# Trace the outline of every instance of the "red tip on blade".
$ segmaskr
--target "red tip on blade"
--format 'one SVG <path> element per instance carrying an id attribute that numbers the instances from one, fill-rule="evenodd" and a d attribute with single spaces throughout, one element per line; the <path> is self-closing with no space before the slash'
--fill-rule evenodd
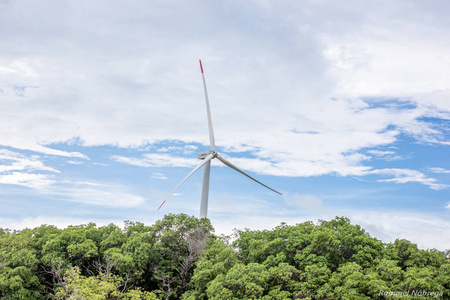
<path id="1" fill-rule="evenodd" d="M 158 212 L 159 210 L 163 205 L 166 201 L 166 199 L 160 206 L 157 210 Z"/>
<path id="2" fill-rule="evenodd" d="M 201 59 L 199 59 L 201 69 L 201 73 L 203 73 L 203 69 L 201 61 Z"/>

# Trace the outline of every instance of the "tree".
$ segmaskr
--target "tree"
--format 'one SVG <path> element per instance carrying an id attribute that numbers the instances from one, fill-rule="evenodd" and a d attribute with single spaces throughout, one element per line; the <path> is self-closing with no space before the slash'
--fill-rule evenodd
<path id="1" fill-rule="evenodd" d="M 411 267 L 407 269 L 404 275 L 404 280 L 398 286 L 403 290 L 413 291 L 430 291 L 443 292 L 444 288 L 437 279 L 438 273 L 435 268 L 430 266 L 419 268 L 421 267 Z"/>
<path id="2" fill-rule="evenodd" d="M 171 297 L 179 298 L 187 289 L 187 285 L 193 272 L 192 265 L 198 258 L 201 251 L 206 247 L 211 236 L 214 230 L 209 220 L 205 217 L 200 219 L 182 214 L 176 215 L 170 214 L 165 216 L 162 220 L 156 222 L 154 226 L 154 230 L 157 241 L 155 251 L 161 258 L 156 267 L 155 274 L 156 279 L 164 283 L 160 286 L 160 290 L 168 300 Z"/>
<path id="3" fill-rule="evenodd" d="M 61 287 L 58 287 L 54 298 L 60 300 L 103 300 L 107 299 L 114 300 L 124 299 L 137 300 L 156 300 L 158 299 L 155 294 L 136 289 L 125 291 L 123 281 L 123 279 L 115 275 L 107 276 L 102 273 L 96 276 L 86 277 L 80 274 L 80 271 L 78 267 L 69 268 L 64 276 L 64 281 Z"/>
<path id="4" fill-rule="evenodd" d="M 267 283 L 269 276 L 267 269 L 263 265 L 256 263 L 250 263 L 246 265 L 241 263 L 238 263 L 231 268 L 225 275 L 219 274 L 210 284 L 207 289 L 207 293 L 208 299 L 258 299 L 262 297 L 267 289 Z"/>
<path id="5" fill-rule="evenodd" d="M 36 273 L 38 266 L 38 260 L 36 257 L 36 251 L 31 247 L 32 231 L 28 229 L 21 231 L 15 231 L 11 232 L 2 230 L 0 237 L 0 298 L 5 299 L 43 299 L 44 286 L 40 282 L 39 278 Z"/>
<path id="6" fill-rule="evenodd" d="M 221 238 L 211 239 L 209 245 L 202 253 L 200 258 L 196 264 L 196 268 L 193 273 L 190 283 L 191 290 L 184 294 L 183 295 L 183 299 L 207 299 L 206 291 L 213 280 L 220 275 L 225 275 L 238 261 L 237 253 L 234 250 L 229 244 L 227 238 L 223 237 Z"/>

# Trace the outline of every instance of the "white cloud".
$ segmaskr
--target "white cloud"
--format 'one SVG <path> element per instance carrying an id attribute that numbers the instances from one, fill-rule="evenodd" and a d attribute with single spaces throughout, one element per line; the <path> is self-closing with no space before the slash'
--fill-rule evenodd
<path id="1" fill-rule="evenodd" d="M 450 170 L 447 170 L 443 168 L 437 167 L 433 168 L 430 168 L 430 171 L 434 173 L 449 174 L 450 174 Z"/>
<path id="2" fill-rule="evenodd" d="M 180 152 L 186 155 L 188 154 L 192 154 L 198 147 L 194 145 L 186 145 L 182 146 L 174 146 L 164 147 L 160 147 L 155 150 L 158 152 Z"/>
<path id="3" fill-rule="evenodd" d="M 67 162 L 68 164 L 77 165 L 81 165 L 85 163 L 81 161 L 68 160 Z"/>
<path id="4" fill-rule="evenodd" d="M 22 154 L 8 150 L 4 149 L 0 149 L 0 173 L 8 172 L 13 171 L 47 171 L 59 173 L 59 171 L 53 168 L 46 166 L 40 161 L 40 157 L 36 155 L 28 156 L 28 157 Z"/>
<path id="5" fill-rule="evenodd" d="M 152 173 L 152 178 L 159 179 L 161 179 L 166 180 L 167 178 L 164 174 L 160 173 Z"/>
<path id="6" fill-rule="evenodd" d="M 56 196 L 63 200 L 94 205 L 109 207 L 134 207 L 143 204 L 145 200 L 143 197 L 127 192 L 125 187 L 120 185 L 108 184 L 93 182 L 95 183 L 65 182 L 63 184 L 55 185 L 50 189 L 46 191 L 46 194 L 52 196 Z"/>
<path id="7" fill-rule="evenodd" d="M 36 155 L 26 156 L 22 154 L 4 149 L 0 149 L 0 184 L 6 184 L 19 185 L 37 189 L 42 189 L 51 185 L 55 182 L 54 177 L 47 174 L 37 174 L 34 172 L 43 171 L 56 173 L 60 172 L 52 167 L 45 166 L 40 157 Z"/>
<path id="8" fill-rule="evenodd" d="M 371 150 L 367 151 L 367 152 L 376 156 L 380 156 L 380 157 L 393 154 L 396 152 L 392 151 L 386 151 L 374 150 Z"/>
<path id="9" fill-rule="evenodd" d="M 345 155 L 341 153 L 340 161 L 337 155 L 333 156 L 331 161 L 318 160 L 310 161 L 297 157 L 282 159 L 278 162 L 271 162 L 266 159 L 256 158 L 246 158 L 230 157 L 224 154 L 223 157 L 230 161 L 240 169 L 266 175 L 287 176 L 318 176 L 332 174 L 336 173 L 342 176 L 363 176 L 372 175 L 391 176 L 395 178 L 387 179 L 379 179 L 378 182 L 386 182 L 403 183 L 416 182 L 428 186 L 432 189 L 437 190 L 448 188 L 449 185 L 439 183 L 437 179 L 429 177 L 423 173 L 417 170 L 393 168 L 379 169 L 360 165 L 360 162 L 368 159 L 368 157 L 357 153 Z M 118 162 L 143 167 L 194 167 L 198 164 L 195 159 L 173 156 L 169 154 L 155 154 L 146 154 L 141 158 L 132 158 L 121 156 L 113 156 L 112 159 Z M 367 152 L 380 157 L 386 157 L 395 152 L 389 151 L 372 150 Z M 438 168 L 431 168 L 432 172 L 439 173 L 444 173 L 445 170 Z M 223 164 L 213 161 L 215 166 L 223 166 Z M 392 155 L 392 161 L 396 157 Z"/>
<path id="10" fill-rule="evenodd" d="M 343 6 L 337 9 L 343 13 L 347 13 L 350 23 L 340 19 L 340 14 L 332 14 L 334 27 L 332 30 L 323 32 L 321 36 L 325 45 L 324 54 L 334 66 L 329 72 L 339 81 L 339 88 L 342 93 L 357 95 L 402 95 L 436 91 L 449 88 L 450 62 L 447 58 L 450 52 L 450 45 L 445 42 L 445 34 L 440 28 L 448 26 L 445 21 L 441 22 L 435 22 L 430 20 L 443 17 L 443 10 L 432 6 L 428 7 L 417 1 L 409 2 L 399 1 L 395 3 L 390 3 L 384 8 L 374 6 L 376 2 L 369 2 L 370 9 L 359 10 L 353 5 Z M 338 30 L 356 20 L 360 26 L 346 30 Z M 419 18 L 425 13 L 432 19 Z M 335 5 L 331 4 L 326 8 L 330 9 Z M 379 1 L 377 5 L 384 6 Z"/>
<path id="11" fill-rule="evenodd" d="M 391 182 L 400 183 L 417 182 L 429 186 L 431 189 L 438 190 L 444 189 L 449 187 L 449 185 L 437 183 L 437 179 L 428 177 L 420 171 L 407 169 L 398 169 L 392 168 L 394 169 L 382 169 L 374 170 L 367 173 L 371 174 L 375 174 L 388 176 L 392 176 L 395 178 L 389 179 L 377 180 L 383 182 Z"/>
<path id="12" fill-rule="evenodd" d="M 6 72 L 3 78 L 10 90 L 15 85 L 36 87 L 25 90 L 20 102 L 15 101 L 16 94 L 4 95 L 4 99 L 10 103 L 3 119 L 4 124 L 12 124 L 15 130 L 3 132 L 0 137 L 2 144 L 49 154 L 84 157 L 82 153 L 70 153 L 50 148 L 52 143 L 66 142 L 77 136 L 82 145 L 99 145 L 110 144 L 126 147 L 154 141 L 172 139 L 207 143 L 205 119 L 197 62 L 198 52 L 206 56 L 205 63 L 217 136 L 223 147 L 260 149 L 273 157 L 292 142 L 291 130 L 320 132 L 320 137 L 304 138 L 297 136 L 293 142 L 296 149 L 312 150 L 330 148 L 329 157 L 364 147 L 363 142 L 376 145 L 394 142 L 395 134 L 388 137 L 381 133 L 388 125 L 394 124 L 415 135 L 437 135 L 429 126 L 414 121 L 420 114 L 402 116 L 387 109 L 357 111 L 364 101 L 329 101 L 338 95 L 333 87 L 346 92 L 341 99 L 347 99 L 349 94 L 359 96 L 383 92 L 383 96 L 390 95 L 388 91 L 401 89 L 405 93 L 418 86 L 417 82 L 408 83 L 391 69 L 423 79 L 423 71 L 410 68 L 429 68 L 429 64 L 412 64 L 410 57 L 398 56 L 399 52 L 422 54 L 424 45 L 434 45 L 439 51 L 425 51 L 425 53 L 447 53 L 448 45 L 440 43 L 423 43 L 423 37 L 440 39 L 427 33 L 435 28 L 430 24 L 420 33 L 408 26 L 397 27 L 392 31 L 390 19 L 375 6 L 370 12 L 345 5 L 306 3 L 307 11 L 293 3 L 266 7 L 253 17 L 275 30 L 277 23 L 292 29 L 298 38 L 290 42 L 290 47 L 279 47 L 280 40 L 255 39 L 252 26 L 244 26 L 230 38 L 227 34 L 215 36 L 214 43 L 208 45 L 187 37 L 179 28 L 182 23 L 187 32 L 198 28 L 210 13 L 219 17 L 231 9 L 250 9 L 247 5 L 235 3 L 223 11 L 198 12 L 195 7 L 172 9 L 170 4 L 158 9 L 150 1 L 146 10 L 132 5 L 118 15 L 112 6 L 101 18 L 105 23 L 100 29 L 90 16 L 97 15 L 96 7 L 79 6 L 87 14 L 73 15 L 64 4 L 55 9 L 62 10 L 46 21 L 37 15 L 28 15 L 23 3 L 5 7 L 5 25 L 21 23 L 26 29 L 36 23 L 58 24 L 58 30 L 43 30 L 41 40 L 55 40 L 81 54 L 68 60 L 64 46 L 44 43 L 39 53 L 25 52 L 23 56 L 13 55 L 14 48 L 4 50 L 4 58 L 0 63 Z M 315 20 L 305 11 L 327 14 L 332 8 L 352 16 L 344 20 L 332 15 L 333 28 L 324 26 L 319 19 Z M 167 24 L 164 29 L 147 26 L 145 22 L 120 23 L 127 34 L 121 34 L 114 20 L 136 20 L 165 20 Z M 119 47 L 109 47 L 106 52 L 97 41 L 99 37 Z M 277 149 L 267 143 L 268 136 L 279 136 Z M 437 81 L 430 77 L 430 84 L 422 90 L 428 92 L 438 90 L 432 83 Z M 188 46 L 181 49 L 171 46 L 176 39 Z M 359 135 L 366 135 L 357 145 L 356 128 L 363 128 Z M 33 46 L 31 36 L 22 31 L 21 37 Z M 354 141 L 345 149 L 338 149 L 346 143 L 346 135 Z M 396 39 L 397 35 L 413 42 L 401 44 Z M 426 94 L 421 94 L 421 100 L 414 99 L 420 103 L 428 103 Z M 8 32 L 7 41 L 14 41 L 18 36 Z M 418 20 L 401 18 L 407 26 Z M 435 104 L 448 109 L 444 101 L 436 100 Z M 446 64 L 439 63 L 439 68 L 447 72 Z M 97 53 L 102 53 L 102 60 L 93 59 Z M 71 15 L 77 27 L 66 20 Z M 440 72 L 433 72 L 440 78 L 448 78 Z M 333 81 L 328 78 L 330 70 L 334 72 Z M 362 26 L 349 26 L 349 22 L 356 22 Z M 15 47 L 34 48 L 11 43 Z M 258 136 L 258 131 L 265 131 L 264 136 Z M 305 40 L 311 48 L 303 48 Z M 421 13 L 412 9 L 411 15 Z M 395 14 L 397 3 L 391 12 Z M 250 59 L 244 53 L 252 53 Z M 432 59 L 433 70 L 437 67 Z M 282 59 L 287 54 L 288 62 Z M 141 30 L 130 30 L 134 26 Z"/>
<path id="13" fill-rule="evenodd" d="M 394 151 L 388 151 L 374 150 L 370 150 L 366 152 L 369 154 L 373 154 L 372 155 L 379 159 L 383 159 L 389 161 L 394 161 L 406 159 L 406 157 L 398 155 L 397 154 L 396 156 Z"/>
<path id="14" fill-rule="evenodd" d="M 439 26 L 429 23 L 420 31 L 411 29 L 418 19 L 399 16 L 396 9 L 404 4 L 390 4 L 388 11 L 372 4 L 370 12 L 356 3 L 336 6 L 332 3 L 322 4 L 312 1 L 301 5 L 289 2 L 279 5 L 260 4 L 262 10 L 251 14 L 255 21 L 266 25 L 256 38 L 253 25 L 238 26 L 238 32 L 221 21 L 215 25 L 234 34 L 212 35 L 200 25 L 211 16 L 219 20 L 233 9 L 240 9 L 245 14 L 251 12 L 248 5 L 236 2 L 223 10 L 197 11 L 198 2 L 189 7 L 175 8 L 168 4 L 156 10 L 153 2 L 146 3 L 147 10 L 131 4 L 125 11 L 113 7 L 99 16 L 97 10 L 100 4 L 91 7 L 79 6 L 86 14 L 74 15 L 64 4 L 51 8 L 60 12 L 47 19 L 26 13 L 32 9 L 19 2 L 14 6 L 5 6 L 3 23 L 8 29 L 19 23 L 26 29 L 38 23 L 44 26 L 40 40 L 54 43 L 43 42 L 38 52 L 18 51 L 22 49 L 34 49 L 34 37 L 25 31 L 20 33 L 22 43 L 16 43 L 17 35 L 11 31 L 3 38 L 12 45 L 2 50 L 0 78 L 4 83 L 1 101 L 8 104 L 0 121 L 3 128 L 11 128 L 0 133 L 0 144 L 47 154 L 88 159 L 85 154 L 52 149 L 53 143 L 71 143 L 75 138 L 80 146 L 108 145 L 131 147 L 166 140 L 208 144 L 207 130 L 201 82 L 197 62 L 198 55 L 203 56 L 210 97 L 217 144 L 230 151 L 249 151 L 255 158 L 237 160 L 246 169 L 265 174 L 284 176 L 317 176 L 325 174 L 357 175 L 369 170 L 363 163 L 369 158 L 362 153 L 363 149 L 393 144 L 402 132 L 425 142 L 446 143 L 441 128 L 418 119 L 423 116 L 449 117 L 449 111 L 446 75 L 450 69 L 445 58 L 450 46 L 441 42 L 440 32 L 430 36 Z M 188 145 L 158 147 L 154 153 L 142 158 L 113 157 L 116 161 L 143 166 L 196 166 L 195 160 L 160 154 L 192 154 L 196 146 Z M 373 107 L 358 97 L 369 96 L 406 96 L 416 108 Z M 286 40 L 270 38 L 278 36 L 279 27 L 292 29 L 292 35 Z M 187 32 L 199 31 L 209 37 L 209 43 L 190 38 Z M 318 16 L 327 15 L 333 26 L 327 26 L 306 11 L 314 12 Z M 163 28 L 149 26 L 144 20 L 158 24 L 161 19 L 168 25 Z M 392 26 L 391 13 L 405 26 Z M 68 59 L 65 46 L 79 54 Z M 97 16 L 105 23 L 99 28 L 91 16 Z M 334 10 L 347 14 L 348 18 L 342 19 L 339 14 L 328 14 Z M 420 14 L 420 9 L 408 7 L 412 16 Z M 20 98 L 14 91 L 15 86 L 24 87 Z M 383 156 L 388 160 L 399 160 L 401 156 Z M 410 63 L 423 61 L 423 53 L 427 53 L 427 63 Z M 172 47 L 175 40 L 184 47 Z"/>
<path id="15" fill-rule="evenodd" d="M 277 163 L 272 162 L 258 158 L 242 158 L 223 156 L 234 164 L 240 169 L 267 175 L 292 176 L 317 176 L 337 173 L 343 176 L 363 176 L 372 175 L 391 176 L 395 178 L 387 179 L 379 179 L 378 182 L 392 182 L 402 184 L 412 182 L 416 182 L 428 186 L 432 189 L 437 190 L 448 188 L 449 185 L 439 183 L 437 179 L 429 177 L 423 173 L 417 170 L 393 168 L 379 169 L 373 169 L 369 167 L 359 165 L 360 162 L 367 159 L 364 155 L 356 154 L 342 156 L 343 162 L 310 161 L 293 158 L 288 160 Z M 147 154 L 140 158 L 129 158 L 121 156 L 114 156 L 112 159 L 122 163 L 143 167 L 196 167 L 195 160 L 181 157 L 172 156 L 168 154 Z M 392 154 L 391 151 L 385 151 L 371 150 L 370 153 L 383 157 Z M 432 171 L 436 173 L 444 173 L 440 168 L 433 168 Z M 223 166 L 223 164 L 215 162 L 214 166 Z"/>
<path id="16" fill-rule="evenodd" d="M 142 158 L 133 158 L 121 156 L 113 156 L 110 158 L 118 162 L 137 166 L 142 167 L 195 167 L 200 162 L 195 159 L 190 159 L 181 157 L 177 157 L 167 154 L 162 154 L 151 153 L 147 154 L 144 154 Z"/>
<path id="17" fill-rule="evenodd" d="M 51 176 L 43 174 L 34 174 L 18 172 L 13 172 L 9 174 L 0 174 L 0 184 L 8 184 L 25 186 L 31 188 L 38 189 L 42 189 L 47 187 L 55 183 L 55 180 Z"/>
<path id="18" fill-rule="evenodd" d="M 39 194 L 52 197 L 57 196 L 62 200 L 98 205 L 116 207 L 127 207 L 140 205 L 144 202 L 144 198 L 133 194 L 126 191 L 125 187 L 116 184 L 112 184 L 88 181 L 73 181 L 54 175 L 34 173 L 37 172 L 50 172 L 58 174 L 60 171 L 45 165 L 42 157 L 35 155 L 27 155 L 0 148 L 0 184 L 21 185 L 33 189 Z"/>

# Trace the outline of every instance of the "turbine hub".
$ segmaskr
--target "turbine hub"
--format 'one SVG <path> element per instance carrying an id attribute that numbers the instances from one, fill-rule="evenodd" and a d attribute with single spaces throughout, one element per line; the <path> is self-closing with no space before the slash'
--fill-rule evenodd
<path id="1" fill-rule="evenodd" d="M 208 155 L 213 154 L 213 157 L 216 157 L 217 153 L 217 152 L 213 150 L 211 150 L 207 151 L 201 152 L 197 154 L 198 159 L 203 160 L 208 156 Z"/>

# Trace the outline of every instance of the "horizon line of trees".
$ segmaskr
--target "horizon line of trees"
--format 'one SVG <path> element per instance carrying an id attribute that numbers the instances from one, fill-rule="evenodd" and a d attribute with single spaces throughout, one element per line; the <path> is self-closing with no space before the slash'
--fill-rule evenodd
<path id="1" fill-rule="evenodd" d="M 138 222 L 126 221 L 123 229 L 114 224 L 98 227 L 93 223 L 59 229 L 51 225 L 42 225 L 33 229 L 16 230 L 0 229 L 0 299 L 122 299 L 127 300 L 186 299 L 262 299 L 266 300 L 305 299 L 424 299 L 424 295 L 432 295 L 433 299 L 450 299 L 450 250 L 443 251 L 418 249 L 417 245 L 400 238 L 391 243 L 385 243 L 371 236 L 358 225 L 353 225 L 347 217 L 337 217 L 331 221 L 307 222 L 291 225 L 283 223 L 271 230 L 236 230 L 232 236 L 217 236 L 208 218 L 201 219 L 183 214 L 169 214 L 151 226 Z"/>

